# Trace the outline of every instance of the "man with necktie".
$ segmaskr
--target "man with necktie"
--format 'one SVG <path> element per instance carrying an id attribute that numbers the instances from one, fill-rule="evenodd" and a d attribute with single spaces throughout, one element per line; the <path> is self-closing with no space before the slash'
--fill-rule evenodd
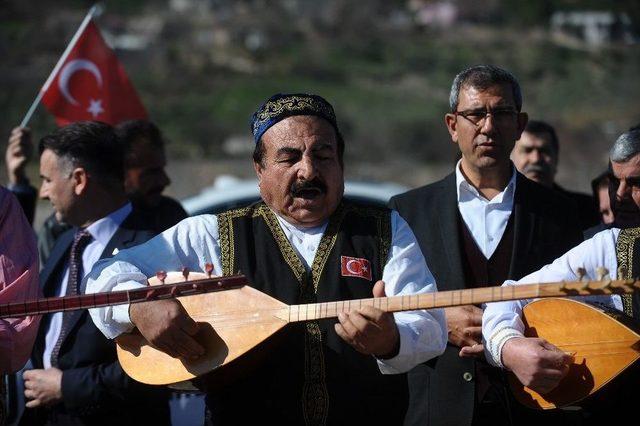
<path id="1" fill-rule="evenodd" d="M 123 186 L 123 150 L 111 126 L 97 122 L 78 122 L 57 130 L 40 141 L 40 172 L 42 180 L 41 195 L 51 200 L 57 219 L 73 226 L 58 239 L 41 273 L 40 282 L 45 296 L 69 296 L 83 293 L 82 278 L 99 259 L 110 257 L 119 250 L 141 243 L 153 236 L 141 221 L 128 200 Z M 127 378 L 117 360 L 115 344 L 106 338 L 95 328 L 86 310 L 47 314 L 43 319 L 32 355 L 33 369 L 24 372 L 26 405 L 27 409 L 21 420 L 21 424 L 141 424 L 147 422 L 168 424 L 168 407 L 164 391 L 139 384 Z"/>

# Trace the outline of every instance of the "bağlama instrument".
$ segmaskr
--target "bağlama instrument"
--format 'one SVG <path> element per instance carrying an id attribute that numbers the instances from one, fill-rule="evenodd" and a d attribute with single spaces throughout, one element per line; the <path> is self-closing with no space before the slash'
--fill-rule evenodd
<path id="1" fill-rule="evenodd" d="M 516 399 L 522 404 L 530 408 L 547 410 L 576 404 L 602 388 L 636 362 L 640 355 L 640 337 L 638 324 L 617 310 L 594 306 L 571 299 L 550 298 L 533 301 L 523 308 L 523 321 L 525 325 L 525 337 L 542 337 L 567 353 L 572 353 L 574 358 L 567 375 L 551 392 L 542 395 L 522 385 L 513 373 L 509 374 L 509 383 Z"/>
<path id="2" fill-rule="evenodd" d="M 196 360 L 174 358 L 154 348 L 138 332 L 122 335 L 117 339 L 119 360 L 125 372 L 133 378 L 143 383 L 189 389 L 192 385 L 203 386 L 198 377 L 206 377 L 207 382 L 214 381 L 235 366 L 241 365 L 242 361 L 272 336 L 289 324 L 337 317 L 339 313 L 369 305 L 388 312 L 449 307 L 512 300 L 587 295 L 605 295 L 631 292 L 640 287 L 640 281 L 628 280 L 603 280 L 547 283 L 499 287 L 488 287 L 420 294 L 296 305 L 287 305 L 239 281 L 223 285 L 226 290 L 187 297 L 180 297 L 180 301 L 189 315 L 203 326 L 196 339 L 205 346 L 205 354 Z M 519 401 L 532 408 L 547 409 L 573 404 L 591 395 L 622 372 L 640 357 L 640 335 L 602 310 L 571 299 L 544 299 L 528 304 L 523 311 L 527 327 L 526 335 L 542 337 L 563 350 L 573 352 L 575 360 L 567 376 L 557 389 L 546 395 L 540 395 L 522 385 L 513 376 L 511 384 Z M 150 278 L 151 289 L 158 284 L 183 280 L 185 275 L 170 273 L 161 280 Z M 195 273 L 188 277 L 194 284 L 209 279 L 203 274 Z"/>
<path id="3" fill-rule="evenodd" d="M 450 307 L 520 299 L 539 299 L 524 307 L 523 316 L 527 337 L 541 337 L 563 350 L 574 354 L 574 360 L 567 375 L 556 389 L 543 396 L 525 387 L 512 375 L 509 381 L 517 399 L 526 406 L 539 409 L 549 409 L 575 404 L 602 388 L 640 358 L 640 336 L 635 325 L 620 312 L 613 312 L 570 299 L 558 299 L 553 297 L 622 294 L 640 289 L 640 280 L 610 280 L 561 282 L 498 287 L 488 287 L 430 293 L 296 305 L 287 305 L 251 287 L 244 276 L 212 277 L 213 266 L 206 264 L 206 273 L 173 272 L 168 274 L 161 271 L 148 281 L 150 286 L 131 290 L 38 299 L 29 301 L 0 304 L 0 318 L 6 318 L 178 298 L 189 315 L 202 326 L 196 338 L 206 349 L 205 354 L 195 361 L 173 358 L 153 347 L 137 332 L 123 334 L 116 339 L 119 360 L 125 372 L 133 378 L 143 383 L 191 389 L 201 376 L 213 381 L 238 365 L 272 336 L 289 324 L 337 317 L 339 313 L 369 305 L 388 312 Z"/>

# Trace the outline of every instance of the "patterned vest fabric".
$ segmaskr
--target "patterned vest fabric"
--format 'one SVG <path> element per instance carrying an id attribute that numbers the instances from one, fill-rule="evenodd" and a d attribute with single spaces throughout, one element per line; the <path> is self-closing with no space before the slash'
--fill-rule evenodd
<path id="1" fill-rule="evenodd" d="M 636 279 L 640 278 L 640 227 L 630 228 L 621 230 L 616 243 L 616 252 L 618 268 L 617 275 L 617 279 Z M 622 296 L 624 312 L 636 320 L 640 320 L 640 292 L 636 291 L 632 294 L 627 294 Z"/>
<path id="2" fill-rule="evenodd" d="M 207 401 L 211 424 L 248 424 L 256 422 L 262 424 L 344 424 L 349 423 L 400 424 L 407 409 L 406 375 L 381 375 L 374 358 L 360 354 L 338 337 L 334 330 L 335 319 L 289 324 L 273 350 L 249 376 L 217 392 L 210 392 Z M 239 272 L 247 276 L 252 286 L 288 304 L 324 302 L 372 297 L 372 287 L 381 277 L 391 244 L 390 210 L 386 209 L 343 201 L 331 218 L 317 250 L 311 269 L 307 271 L 279 225 L 276 216 L 263 202 L 217 215 L 224 276 Z M 342 256 L 368 260 L 371 268 L 371 279 L 342 275 Z"/>

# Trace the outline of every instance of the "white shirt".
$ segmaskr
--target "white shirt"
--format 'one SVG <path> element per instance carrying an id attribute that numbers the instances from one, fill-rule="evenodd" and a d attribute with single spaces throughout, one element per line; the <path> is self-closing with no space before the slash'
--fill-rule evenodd
<path id="1" fill-rule="evenodd" d="M 87 275 L 91 270 L 100 257 L 109 242 L 125 218 L 129 215 L 132 210 L 131 203 L 127 204 L 103 218 L 98 220 L 85 229 L 92 235 L 93 239 L 85 248 L 82 254 L 82 268 L 83 277 Z M 57 312 L 52 315 L 45 338 L 45 347 L 43 355 L 43 362 L 44 368 L 51 368 L 51 354 L 61 332 L 63 312 Z M 61 282 L 57 289 L 55 296 L 65 296 L 69 277 L 69 267 L 67 257 Z"/>
<path id="2" fill-rule="evenodd" d="M 281 228 L 301 259 L 307 271 L 309 271 L 313 262 L 318 247 L 323 234 L 328 224 L 328 223 L 312 228 L 299 228 L 276 215 L 276 217 Z"/>
<path id="3" fill-rule="evenodd" d="M 603 266 L 610 271 L 610 277 L 615 279 L 617 268 L 616 243 L 620 230 L 615 227 L 601 232 L 588 240 L 575 247 L 551 263 L 517 281 L 506 281 L 502 286 L 537 283 L 554 282 L 565 280 L 570 281 L 578 281 L 577 269 L 581 267 L 586 270 L 586 278 L 596 280 L 596 269 Z M 533 300 L 522 300 L 492 303 L 488 303 L 483 315 L 483 337 L 486 342 L 486 358 L 495 365 L 502 366 L 501 359 L 501 352 L 505 342 L 512 338 L 523 336 L 524 326 L 521 317 L 523 307 Z M 622 301 L 619 295 L 611 296 L 589 296 L 581 297 L 577 300 L 589 302 L 597 302 L 619 310 L 623 309 Z"/>
<path id="4" fill-rule="evenodd" d="M 461 171 L 461 159 L 456 166 L 456 184 L 458 208 L 464 222 L 471 234 L 478 247 L 487 259 L 490 259 L 500 242 L 507 226 L 513 207 L 516 184 L 516 173 L 514 167 L 510 180 L 505 189 L 490 200 L 481 195 L 475 187 L 468 182 Z"/>
<path id="5" fill-rule="evenodd" d="M 203 271 L 206 262 L 213 263 L 216 274 L 222 272 L 217 217 L 213 215 L 203 215 L 186 219 L 144 244 L 121 252 L 114 258 L 100 261 L 87 278 L 87 293 L 132 289 L 144 286 L 147 278 L 159 270 L 179 270 L 184 266 L 193 271 Z M 416 365 L 441 354 L 445 348 L 447 337 L 446 326 L 443 310 L 437 309 L 394 313 L 400 336 L 400 349 L 398 355 L 390 360 L 377 360 L 381 373 L 392 374 L 405 372 Z M 394 210 L 391 215 L 392 239 L 389 255 L 383 271 L 383 278 L 387 296 L 433 292 L 437 290 L 433 276 L 429 270 L 413 233 L 406 222 Z M 134 328 L 128 315 L 129 305 L 91 309 L 90 313 L 95 324 L 108 338 L 113 338 Z M 311 264 L 326 225 L 309 229 L 296 228 L 279 217 L 279 222 L 290 242 L 307 264 Z M 276 267 L 287 267 L 284 263 Z"/>

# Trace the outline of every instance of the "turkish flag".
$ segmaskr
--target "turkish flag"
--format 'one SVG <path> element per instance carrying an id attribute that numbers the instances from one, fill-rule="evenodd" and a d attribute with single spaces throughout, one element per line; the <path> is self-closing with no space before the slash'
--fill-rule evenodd
<path id="1" fill-rule="evenodd" d="M 52 78 L 50 77 L 42 88 L 43 94 L 42 102 L 55 117 L 58 125 L 63 126 L 76 121 L 93 120 L 101 121 L 114 125 L 126 120 L 147 118 L 147 113 L 130 81 L 112 49 L 108 47 L 93 20 L 89 22 L 61 66 L 57 67 L 58 71 Z"/>
<path id="2" fill-rule="evenodd" d="M 372 281 L 372 273 L 370 263 L 367 259 L 362 258 L 358 258 L 346 256 L 341 256 L 341 275 L 347 277 L 357 277 Z"/>

